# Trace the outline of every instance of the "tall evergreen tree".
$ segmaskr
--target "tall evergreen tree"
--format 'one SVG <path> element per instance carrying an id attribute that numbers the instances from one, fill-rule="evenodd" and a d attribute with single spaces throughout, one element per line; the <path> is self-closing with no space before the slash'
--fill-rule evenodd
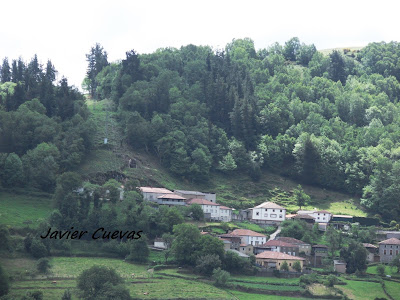
<path id="1" fill-rule="evenodd" d="M 86 54 L 86 59 L 88 63 L 87 73 L 87 78 L 89 79 L 88 86 L 89 91 L 91 96 L 95 98 L 96 96 L 96 90 L 97 86 L 96 77 L 101 71 L 104 67 L 108 65 L 107 53 L 99 43 L 95 43 L 97 44 L 93 47 L 92 47 L 89 54 Z"/>
<path id="2" fill-rule="evenodd" d="M 1 80 L 2 83 L 11 81 L 11 73 L 9 64 L 8 59 L 6 56 L 3 60 L 3 62 L 1 68 L 0 76 Z"/>

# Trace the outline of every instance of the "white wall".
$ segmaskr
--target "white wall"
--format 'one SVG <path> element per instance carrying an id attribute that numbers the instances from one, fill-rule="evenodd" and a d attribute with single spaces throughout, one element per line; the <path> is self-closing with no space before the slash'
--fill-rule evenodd
<path id="1" fill-rule="evenodd" d="M 274 209 L 270 208 L 266 209 L 264 208 L 253 208 L 252 211 L 252 219 L 257 220 L 278 221 L 284 221 L 286 217 L 286 209 Z"/>

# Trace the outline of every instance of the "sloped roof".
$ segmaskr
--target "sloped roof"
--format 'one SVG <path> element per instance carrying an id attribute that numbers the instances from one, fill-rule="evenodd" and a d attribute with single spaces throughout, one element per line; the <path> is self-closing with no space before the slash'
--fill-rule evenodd
<path id="1" fill-rule="evenodd" d="M 219 204 L 215 203 L 205 199 L 195 198 L 193 198 L 185 202 L 189 205 L 194 204 L 204 205 L 208 205 L 219 206 Z"/>
<path id="2" fill-rule="evenodd" d="M 142 192 L 149 193 L 153 193 L 168 194 L 172 194 L 173 192 L 167 189 L 163 188 L 147 187 L 139 187 L 138 189 Z"/>
<path id="3" fill-rule="evenodd" d="M 296 244 L 288 243 L 284 241 L 280 240 L 270 240 L 268 241 L 261 246 L 267 246 L 267 247 L 271 246 L 280 247 L 299 247 Z"/>
<path id="4" fill-rule="evenodd" d="M 298 245 L 309 245 L 309 244 L 300 240 L 290 237 L 279 237 L 276 239 L 287 243 Z"/>
<path id="5" fill-rule="evenodd" d="M 178 190 L 174 190 L 174 192 L 182 193 L 183 194 L 187 194 L 201 196 L 205 196 L 205 193 L 203 193 L 198 191 L 194 191 Z"/>
<path id="6" fill-rule="evenodd" d="M 228 249 L 225 251 L 230 251 L 235 253 L 239 255 L 241 257 L 245 258 L 249 258 L 249 255 L 247 255 L 243 253 L 233 249 Z"/>
<path id="7" fill-rule="evenodd" d="M 271 202 L 265 202 L 253 208 L 262 208 L 269 209 L 267 208 L 278 209 L 286 209 L 283 207 L 278 205 L 278 204 Z"/>
<path id="8" fill-rule="evenodd" d="M 314 211 L 317 213 L 323 213 L 332 214 L 328 211 L 324 210 L 319 210 L 321 211 Z"/>
<path id="9" fill-rule="evenodd" d="M 220 206 L 220 209 L 231 210 L 233 209 L 225 206 Z"/>
<path id="10" fill-rule="evenodd" d="M 316 219 L 312 216 L 307 214 L 298 214 L 292 217 L 295 219 L 310 219 L 314 220 Z"/>
<path id="11" fill-rule="evenodd" d="M 378 247 L 372 244 L 368 243 L 363 243 L 362 245 L 366 248 L 374 248 L 374 249 L 378 248 Z"/>
<path id="12" fill-rule="evenodd" d="M 173 194 L 166 194 L 156 197 L 159 199 L 174 199 L 181 200 L 185 200 L 187 199 L 179 195 L 175 194 L 171 193 Z"/>
<path id="13" fill-rule="evenodd" d="M 400 240 L 396 238 L 391 238 L 386 240 L 385 240 L 379 243 L 380 244 L 385 244 L 396 245 L 400 245 Z"/>
<path id="14" fill-rule="evenodd" d="M 262 237 L 266 237 L 266 236 L 262 234 L 251 230 L 245 229 L 236 229 L 230 233 L 233 235 L 240 236 L 253 236 Z"/>
<path id="15" fill-rule="evenodd" d="M 271 251 L 265 251 L 261 253 L 257 255 L 256 254 L 256 258 L 263 259 L 271 259 L 288 260 L 305 260 L 304 258 L 290 255 L 284 253 Z"/>
<path id="16" fill-rule="evenodd" d="M 328 246 L 319 244 L 311 246 L 314 248 L 328 248 Z"/>

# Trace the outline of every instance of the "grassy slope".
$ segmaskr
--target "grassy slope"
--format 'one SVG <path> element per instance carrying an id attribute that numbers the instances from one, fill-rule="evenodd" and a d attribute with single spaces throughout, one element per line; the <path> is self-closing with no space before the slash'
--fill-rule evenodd
<path id="1" fill-rule="evenodd" d="M 40 220 L 48 217 L 52 210 L 52 200 L 48 197 L 41 197 L 29 195 L 19 195 L 8 192 L 0 192 L 0 224 L 4 224 L 16 227 L 26 227 L 24 226 L 36 227 L 40 222 Z"/>

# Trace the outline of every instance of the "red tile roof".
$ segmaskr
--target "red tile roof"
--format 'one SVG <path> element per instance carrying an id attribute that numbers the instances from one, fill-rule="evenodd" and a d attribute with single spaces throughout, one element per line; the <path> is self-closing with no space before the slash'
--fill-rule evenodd
<path id="1" fill-rule="evenodd" d="M 166 194 L 156 197 L 159 199 L 174 199 L 181 200 L 185 200 L 187 199 L 183 197 L 179 195 L 178 195 L 171 193 L 173 194 Z"/>
<path id="2" fill-rule="evenodd" d="M 233 209 L 225 206 L 220 206 L 220 209 L 231 210 Z"/>
<path id="3" fill-rule="evenodd" d="M 138 188 L 141 192 L 148 193 L 153 193 L 172 194 L 173 192 L 167 189 L 163 188 L 146 187 L 140 187 Z"/>
<path id="4" fill-rule="evenodd" d="M 193 198 L 185 202 L 189 205 L 194 204 L 204 205 L 208 205 L 219 206 L 219 204 L 215 203 L 205 199 L 195 198 Z"/>
<path id="5" fill-rule="evenodd" d="M 385 240 L 379 243 L 380 244 L 398 245 L 400 245 L 400 240 L 396 238 L 392 238 Z"/>
<path id="6" fill-rule="evenodd" d="M 236 229 L 230 233 L 233 235 L 240 236 L 253 236 L 262 237 L 266 237 L 266 236 L 260 233 L 252 231 L 253 230 L 243 229 Z"/>
<path id="7" fill-rule="evenodd" d="M 287 243 L 298 245 L 301 244 L 303 244 L 301 245 L 308 244 L 302 241 L 291 237 L 279 237 L 276 239 Z"/>
<path id="8" fill-rule="evenodd" d="M 285 242 L 286 241 L 278 240 L 269 240 L 269 241 L 263 244 L 262 246 L 266 246 L 268 247 L 272 246 L 279 247 L 297 247 L 297 245 Z"/>
<path id="9" fill-rule="evenodd" d="M 287 260 L 305 260 L 304 258 L 290 255 L 284 253 L 271 251 L 265 251 L 261 253 L 257 255 L 256 254 L 256 258 L 261 259 L 270 259 Z"/>

